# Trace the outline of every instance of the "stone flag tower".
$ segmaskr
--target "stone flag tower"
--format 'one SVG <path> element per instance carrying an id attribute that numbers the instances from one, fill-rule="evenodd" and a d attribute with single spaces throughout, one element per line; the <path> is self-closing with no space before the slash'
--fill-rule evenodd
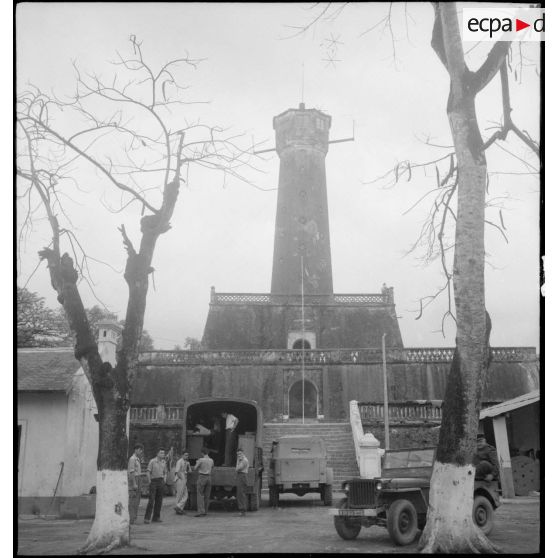
<path id="1" fill-rule="evenodd" d="M 318 350 L 331 349 L 380 348 L 385 333 L 387 347 L 402 348 L 403 344 L 396 314 L 392 288 L 382 287 L 381 292 L 358 294 L 334 293 L 333 289 L 325 162 L 329 144 L 349 140 L 329 140 L 331 117 L 316 109 L 307 109 L 302 102 L 297 108 L 290 108 L 272 119 L 276 137 L 275 149 L 280 159 L 279 179 L 271 288 L 270 293 L 222 293 L 212 288 L 209 311 L 202 341 L 208 350 L 298 349 Z"/>
<path id="2" fill-rule="evenodd" d="M 311 294 L 333 295 L 333 291 L 326 181 L 325 162 L 328 146 L 331 117 L 315 109 L 307 109 L 302 102 L 297 109 L 289 109 L 272 119 L 276 135 L 276 149 L 280 159 L 280 165 L 271 293 L 292 295 L 301 293 L 301 274 L 304 281 L 304 293 Z"/>

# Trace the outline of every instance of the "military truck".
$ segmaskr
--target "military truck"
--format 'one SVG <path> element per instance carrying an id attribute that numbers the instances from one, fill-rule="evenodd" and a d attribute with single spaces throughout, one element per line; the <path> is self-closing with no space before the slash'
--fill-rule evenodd
<path id="1" fill-rule="evenodd" d="M 398 545 L 407 545 L 412 543 L 418 531 L 423 529 L 426 523 L 432 467 L 436 448 L 389 450 L 385 453 L 381 477 L 372 479 L 355 478 L 342 482 L 342 489 L 346 494 L 338 509 L 332 510 L 335 529 L 341 538 L 349 540 L 357 537 L 362 527 L 368 527 L 375 525 L 386 527 L 392 540 Z M 494 519 L 494 510 L 500 505 L 498 481 L 489 481 L 475 480 L 474 493 L 473 520 L 486 535 L 492 530 Z"/>
<path id="2" fill-rule="evenodd" d="M 272 443 L 272 452 L 268 472 L 269 502 L 270 506 L 277 507 L 280 493 L 292 493 L 302 496 L 308 493 L 315 492 L 319 493 L 325 506 L 330 506 L 332 502 L 333 469 L 326 466 L 327 457 L 325 444 L 322 438 L 309 435 L 292 435 L 281 437 Z"/>
<path id="3" fill-rule="evenodd" d="M 211 476 L 212 485 L 211 500 L 227 501 L 236 497 L 236 475 L 235 466 L 224 466 L 225 433 L 225 421 L 221 416 L 223 412 L 230 413 L 240 419 L 236 429 L 238 440 L 234 455 L 234 460 L 236 464 L 236 448 L 242 448 L 249 462 L 246 491 L 248 511 L 256 511 L 260 508 L 263 467 L 262 437 L 263 431 L 263 416 L 260 408 L 255 401 L 238 398 L 213 398 L 197 399 L 186 406 L 186 427 L 184 434 L 183 446 L 189 454 L 192 467 L 200 456 L 202 448 L 206 447 L 215 463 Z M 196 509 L 197 505 L 196 483 L 198 476 L 197 470 L 188 475 L 187 483 L 189 494 L 188 509 Z"/>

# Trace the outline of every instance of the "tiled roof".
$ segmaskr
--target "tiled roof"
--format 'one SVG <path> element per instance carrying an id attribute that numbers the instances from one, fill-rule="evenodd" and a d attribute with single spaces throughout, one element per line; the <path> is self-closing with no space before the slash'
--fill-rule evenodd
<path id="1" fill-rule="evenodd" d="M 73 376 L 80 367 L 79 362 L 74 358 L 73 348 L 50 348 L 46 349 L 17 349 L 17 391 L 65 391 L 70 385 Z"/>

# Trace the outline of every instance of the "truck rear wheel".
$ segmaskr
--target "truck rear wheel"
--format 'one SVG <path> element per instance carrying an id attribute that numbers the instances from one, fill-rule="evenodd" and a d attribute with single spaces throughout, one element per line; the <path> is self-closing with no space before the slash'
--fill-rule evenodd
<path id="1" fill-rule="evenodd" d="M 346 540 L 351 540 L 356 538 L 360 532 L 361 526 L 359 520 L 353 520 L 349 518 L 345 517 L 338 516 L 334 516 L 334 525 L 337 532 L 340 537 Z M 339 509 L 348 509 L 347 497 L 341 501 Z"/>
<path id="2" fill-rule="evenodd" d="M 323 499 L 324 506 L 331 506 L 333 501 L 333 493 L 332 486 L 330 485 L 324 485 L 322 489 L 322 501 Z"/>
<path id="3" fill-rule="evenodd" d="M 482 530 L 485 535 L 488 535 L 492 530 L 494 523 L 494 511 L 491 503 L 485 496 L 479 495 L 474 497 L 473 514 L 473 519 L 475 524 Z"/>
<path id="4" fill-rule="evenodd" d="M 261 478 L 257 475 L 253 489 L 254 487 L 254 494 L 247 494 L 248 504 L 248 511 L 256 511 L 260 508 L 261 492 Z"/>
<path id="5" fill-rule="evenodd" d="M 418 528 L 418 518 L 416 510 L 413 504 L 409 501 L 405 499 L 395 500 L 389 507 L 387 514 L 387 527 L 391 538 L 397 545 L 404 546 L 413 542 L 416 536 Z"/>

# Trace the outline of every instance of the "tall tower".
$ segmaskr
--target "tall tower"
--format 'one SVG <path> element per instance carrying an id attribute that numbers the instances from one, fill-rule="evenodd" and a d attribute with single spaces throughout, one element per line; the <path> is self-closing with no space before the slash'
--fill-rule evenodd
<path id="1" fill-rule="evenodd" d="M 271 294 L 299 294 L 301 290 L 301 255 L 304 262 L 303 280 L 305 294 L 333 294 L 332 273 L 327 200 L 325 162 L 328 146 L 331 117 L 315 109 L 306 109 L 302 102 L 297 109 L 289 109 L 274 118 L 273 123 L 276 134 L 276 149 L 280 159 L 280 165 L 271 290 Z"/>

